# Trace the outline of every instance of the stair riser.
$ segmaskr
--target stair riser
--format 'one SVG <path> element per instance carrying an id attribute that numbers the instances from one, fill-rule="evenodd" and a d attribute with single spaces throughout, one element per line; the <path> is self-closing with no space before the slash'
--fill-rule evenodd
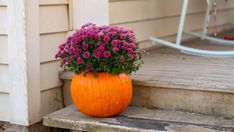
<path id="1" fill-rule="evenodd" d="M 202 91 L 194 90 L 180 89 L 168 88 L 148 87 L 136 85 L 134 85 L 133 92 L 133 97 L 131 105 L 136 106 L 150 107 L 163 109 L 174 110 L 179 110 L 184 111 L 201 113 L 218 115 L 230 117 L 234 117 L 234 94 L 221 92 Z M 72 104 L 72 102 L 70 94 L 70 86 L 71 80 L 69 79 L 65 80 L 64 91 L 63 90 L 65 104 L 68 106 L 68 105 Z"/>
<path id="2" fill-rule="evenodd" d="M 163 109 L 184 111 L 201 113 L 206 114 L 211 114 L 224 116 L 229 117 L 234 117 L 234 94 L 230 93 L 204 91 L 189 90 L 179 89 L 160 88 L 154 87 L 149 87 L 134 85 L 133 93 L 133 97 L 131 105 L 136 106 L 150 107 Z"/>

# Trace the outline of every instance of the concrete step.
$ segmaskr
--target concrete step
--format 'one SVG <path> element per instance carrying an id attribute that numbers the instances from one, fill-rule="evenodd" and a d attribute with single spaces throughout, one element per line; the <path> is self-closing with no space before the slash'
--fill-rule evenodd
<path id="1" fill-rule="evenodd" d="M 157 109 L 153 109 L 138 107 L 129 107 L 122 115 L 110 118 L 95 118 L 86 116 L 79 112 L 78 113 L 77 109 L 72 105 L 63 109 L 48 115 L 43 118 L 43 124 L 47 126 L 52 127 L 68 129 L 75 131 L 80 131 L 111 132 L 171 132 L 225 132 L 223 131 L 230 132 L 234 132 L 234 118 L 227 118 L 220 116 L 214 116 L 192 113 L 176 111 L 163 110 Z"/>

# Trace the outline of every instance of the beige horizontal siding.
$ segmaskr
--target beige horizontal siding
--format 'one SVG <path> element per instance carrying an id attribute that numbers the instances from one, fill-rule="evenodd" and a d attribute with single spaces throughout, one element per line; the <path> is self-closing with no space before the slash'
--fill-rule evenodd
<path id="1" fill-rule="evenodd" d="M 41 62 L 46 62 L 55 60 L 55 53 L 58 52 L 58 46 L 65 41 L 67 33 L 68 32 L 60 32 L 62 33 L 46 34 L 40 35 L 40 58 Z"/>
<path id="2" fill-rule="evenodd" d="M 53 61 L 55 62 L 42 63 L 41 66 L 41 90 L 51 89 L 52 88 L 61 86 L 62 84 L 61 80 L 59 78 L 59 71 L 61 71 L 60 64 L 60 62 L 58 61 Z"/>
<path id="3" fill-rule="evenodd" d="M 4 7 L 7 6 L 6 0 L 0 0 L 0 6 Z"/>
<path id="4" fill-rule="evenodd" d="M 70 0 L 59 0 L 61 1 L 53 0 L 40 0 L 40 19 L 39 17 L 40 23 L 40 48 L 41 74 L 41 92 L 50 91 L 52 95 L 52 93 L 54 88 L 61 87 L 62 83 L 60 79 L 59 80 L 59 75 L 58 71 L 60 71 L 61 70 L 59 61 L 55 61 L 55 55 L 58 50 L 58 46 L 65 41 L 66 37 L 67 37 L 67 33 L 69 30 L 69 4 Z M 53 107 L 49 105 L 47 105 L 42 109 L 53 109 Z M 46 110 L 45 114 L 46 113 L 50 110 Z M 51 99 L 53 98 L 48 98 Z"/>
<path id="5" fill-rule="evenodd" d="M 133 29 L 135 31 L 138 41 L 144 41 L 153 36 L 161 37 L 174 34 L 177 32 L 179 20 L 179 17 L 167 17 L 169 18 L 160 19 L 156 19 L 144 21 L 134 22 L 130 23 L 120 24 L 119 25 Z M 192 30 L 201 29 L 203 22 L 204 14 L 202 14 L 198 13 L 198 14 L 189 15 L 187 16 L 187 20 L 185 26 L 185 30 Z M 228 23 L 228 14 L 233 14 L 234 12 L 234 10 L 230 10 L 226 11 L 223 11 L 219 12 L 218 17 L 216 24 L 219 25 L 222 25 Z M 210 26 L 211 26 L 215 24 L 213 21 Z"/>
<path id="6" fill-rule="evenodd" d="M 182 2 L 182 0 L 174 0 L 173 2 L 170 0 L 110 0 L 110 23 L 113 25 L 119 25 L 133 29 L 139 42 L 143 44 L 147 43 L 149 47 L 150 43 L 147 38 L 154 36 L 158 37 L 162 37 L 174 35 L 177 31 L 180 13 Z M 185 26 L 186 30 L 200 30 L 203 23 L 206 7 L 206 1 L 202 0 L 193 0 L 195 1 L 190 1 L 188 11 L 187 21 Z M 224 25 L 232 21 L 229 16 L 234 13 L 234 1 L 229 1 L 226 3 L 223 1 L 218 1 L 218 6 L 219 10 L 217 20 L 217 25 Z M 212 21 L 210 26 L 215 25 Z"/>
<path id="7" fill-rule="evenodd" d="M 7 33 L 7 7 L 1 7 L 0 5 L 0 35 L 3 34 L 1 35 L 6 35 Z"/>
<path id="8" fill-rule="evenodd" d="M 69 29 L 68 9 L 68 5 L 53 5 L 51 6 L 40 6 L 40 16 L 39 20 L 40 26 L 40 33 L 42 34 L 55 33 L 64 31 L 68 31 Z"/>
<path id="9" fill-rule="evenodd" d="M 4 93 L 9 93 L 9 85 L 8 87 L 9 81 L 8 83 L 9 79 L 9 76 L 8 65 L 4 65 L 0 64 L 0 94 L 1 92 Z"/>
<path id="10" fill-rule="evenodd" d="M 62 108 L 63 106 L 62 96 L 61 87 L 56 87 L 58 88 L 55 88 L 44 91 L 41 92 L 41 111 L 42 115 L 41 115 L 42 117 L 49 113 L 56 111 Z"/>
<path id="11" fill-rule="evenodd" d="M 143 49 L 151 49 L 151 48 L 160 46 L 162 45 L 152 45 L 152 42 L 149 40 L 145 40 L 147 41 L 143 41 L 140 43 L 140 47 Z M 229 30 L 231 27 L 232 29 L 232 25 L 228 24 L 223 24 L 225 25 L 220 25 L 216 27 L 219 32 L 220 30 L 220 32 Z M 173 34 L 161 37 L 159 37 L 159 38 L 169 41 L 175 41 L 176 37 L 176 33 Z M 192 36 L 184 35 L 183 37 L 183 41 L 190 40 L 194 38 Z M 213 31 L 212 30 L 208 30 L 210 31 L 207 33 L 212 35 L 213 33 Z M 193 30 L 193 32 L 200 32 L 200 30 Z M 212 26 L 211 28 L 213 28 Z"/>
<path id="12" fill-rule="evenodd" d="M 125 0 L 123 1 L 118 1 L 110 2 L 110 22 L 113 24 L 123 23 L 136 21 L 143 20 L 161 18 L 167 17 L 178 16 L 180 13 L 182 3 L 182 0 L 176 0 L 176 2 L 173 2 L 173 7 L 171 0 Z M 206 2 L 203 0 L 196 0 L 194 1 L 190 1 L 189 5 L 188 14 L 191 14 L 205 12 L 206 8 Z M 234 1 L 229 1 L 231 2 L 226 3 L 223 1 L 218 1 L 220 10 L 225 9 L 229 9 L 234 7 Z"/>
<path id="13" fill-rule="evenodd" d="M 9 99 L 9 94 L 3 93 L 0 92 L 0 121 L 9 121 L 9 116 L 10 112 L 9 114 L 10 108 L 9 102 L 10 104 Z"/>
<path id="14" fill-rule="evenodd" d="M 0 121 L 9 121 L 9 109 L 10 111 L 9 104 L 9 90 L 10 92 L 9 85 L 9 72 L 7 62 L 8 64 L 8 52 L 7 28 L 7 7 L 6 0 L 0 0 Z"/>
<path id="15" fill-rule="evenodd" d="M 8 63 L 8 56 L 7 33 L 7 12 L 6 1 L 4 0 L 0 0 L 0 120 L 4 120 L 3 121 L 8 119 L 8 115 L 6 111 L 9 111 L 8 107 L 5 105 L 9 105 L 8 98 L 9 88 L 8 83 L 9 85 L 9 80 Z"/>
<path id="16" fill-rule="evenodd" d="M 62 5 L 70 3 L 69 2 L 69 0 L 39 0 L 39 5 L 61 5 L 62 3 Z"/>
<path id="17" fill-rule="evenodd" d="M 8 64 L 8 43 L 7 36 L 0 35 L 0 64 Z"/>

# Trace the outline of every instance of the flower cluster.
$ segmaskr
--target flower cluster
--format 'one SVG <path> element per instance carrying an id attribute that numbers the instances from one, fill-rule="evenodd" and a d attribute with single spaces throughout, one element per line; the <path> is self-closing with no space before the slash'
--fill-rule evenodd
<path id="1" fill-rule="evenodd" d="M 79 29 L 62 44 L 59 46 L 59 50 L 56 56 L 57 59 L 61 59 L 61 65 L 67 70 L 74 72 L 78 74 L 82 72 L 85 73 L 91 72 L 95 73 L 100 72 L 106 72 L 114 74 L 127 73 L 129 74 L 133 72 L 137 71 L 142 63 L 141 59 L 142 57 L 142 53 L 139 49 L 135 36 L 132 30 L 129 30 L 119 26 L 99 26 L 90 23 L 83 26 Z"/>

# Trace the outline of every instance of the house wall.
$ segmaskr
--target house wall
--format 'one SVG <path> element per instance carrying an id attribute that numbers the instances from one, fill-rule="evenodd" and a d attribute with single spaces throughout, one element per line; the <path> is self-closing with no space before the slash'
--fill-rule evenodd
<path id="1" fill-rule="evenodd" d="M 8 75 L 8 42 L 7 37 L 8 39 L 7 28 L 7 8 L 6 1 L 4 0 L 0 0 L 0 119 L 3 121 L 8 121 L 9 119 L 9 112 L 8 114 L 9 108 L 9 91 L 8 80 L 9 82 Z"/>
<path id="2" fill-rule="evenodd" d="M 62 95 L 61 89 L 62 83 L 59 78 L 60 64 L 58 60 L 55 60 L 55 54 L 58 50 L 58 45 L 65 41 L 67 36 L 67 32 L 71 29 L 70 20 L 69 14 L 70 14 L 69 4 L 70 0 L 59 0 L 61 1 L 53 0 L 40 0 L 39 13 L 40 40 L 40 58 L 41 66 L 40 70 L 41 76 L 40 74 L 41 86 L 41 112 L 42 116 L 49 113 L 59 109 L 63 106 L 62 99 L 61 95 Z"/>
<path id="3" fill-rule="evenodd" d="M 66 36 L 67 38 L 67 33 L 70 29 L 69 8 L 69 0 L 59 0 L 61 1 L 53 0 L 39 0 L 39 16 L 40 38 L 40 60 L 41 64 L 40 69 L 41 91 L 41 117 L 51 112 L 59 109 L 63 106 L 61 93 L 61 89 L 62 83 L 58 76 L 60 69 L 61 71 L 59 61 L 55 60 L 54 56 L 58 49 L 58 45 L 65 41 Z M 7 32 L 7 5 L 5 0 L 0 0 L 0 109 L 0 121 L 9 121 L 9 93 L 10 89 L 8 85 L 9 84 L 8 69 L 8 48 L 7 41 L 8 43 Z"/>
<path id="4" fill-rule="evenodd" d="M 8 65 L 11 66 L 10 63 L 14 57 L 9 58 L 9 65 L 8 62 L 8 54 L 7 43 L 8 39 L 7 30 L 7 19 L 14 18 L 16 14 L 20 20 L 22 25 L 19 28 L 25 41 L 20 43 L 21 46 L 27 50 L 27 55 L 24 49 L 20 49 L 20 45 L 18 51 L 24 55 L 22 56 L 27 58 L 23 60 L 22 64 L 28 65 L 23 71 L 27 70 L 27 75 L 24 74 L 27 79 L 22 81 L 28 85 L 19 86 L 25 93 L 20 94 L 21 101 L 25 106 L 21 110 L 29 117 L 22 117 L 22 120 L 14 120 L 14 123 L 22 125 L 29 125 L 38 121 L 38 117 L 42 117 L 47 114 L 57 110 L 63 107 L 62 95 L 62 91 L 61 89 L 62 83 L 59 77 L 59 72 L 61 70 L 59 61 L 54 58 L 55 54 L 58 50 L 58 45 L 64 42 L 68 35 L 74 31 L 73 26 L 77 27 L 77 23 L 82 24 L 86 21 L 79 21 L 84 18 L 88 10 L 84 9 L 81 5 L 77 6 L 79 1 L 79 3 L 85 5 L 84 7 L 90 6 L 90 2 L 93 6 L 97 6 L 92 1 L 74 0 L 38 0 L 34 2 L 30 1 L 22 1 L 15 4 L 13 1 L 9 2 L 11 5 L 8 12 L 12 14 L 7 18 L 7 7 L 6 0 L 0 0 L 0 109 L 0 121 L 7 121 L 11 122 L 12 114 L 11 108 L 15 108 L 13 104 L 11 107 L 10 101 L 17 104 L 17 100 L 14 100 L 12 94 L 9 94 L 12 89 L 9 84 L 11 84 L 8 78 L 10 78 Z M 78 12 L 72 16 L 73 4 L 75 8 L 74 12 L 76 12 L 79 6 L 79 11 L 82 17 L 78 17 Z M 102 22 L 106 20 L 108 21 L 107 15 L 102 15 L 103 17 Z M 108 4 L 107 0 L 106 0 L 101 3 L 105 4 L 105 10 Z M 11 38 L 17 38 L 16 34 L 11 33 Z M 11 47 L 18 43 L 14 41 L 15 42 L 11 42 Z M 17 14 L 17 11 L 21 9 L 22 8 L 22 13 Z M 40 58 L 40 64 L 37 58 L 39 54 Z M 20 4 L 20 8 L 16 8 L 18 3 Z M 33 51 L 38 51 L 41 53 L 33 53 Z M 39 87 L 40 89 L 40 96 L 38 97 Z M 35 58 L 35 66 L 32 58 Z M 39 36 L 39 40 L 37 40 L 37 34 Z M 21 77 L 17 82 L 21 82 Z M 40 81 L 40 86 L 36 83 Z M 31 32 L 36 38 L 32 37 Z M 17 115 L 17 111 L 21 109 L 14 111 Z M 40 65 L 39 69 L 37 69 L 38 65 Z M 34 44 L 37 49 L 34 49 Z M 32 72 L 35 68 L 35 73 Z M 41 71 L 39 74 L 37 70 Z M 33 101 L 34 99 L 40 101 Z M 102 14 L 108 14 L 107 12 Z M 99 21 L 96 18 L 95 21 Z M 15 23 L 12 23 L 15 27 Z M 35 26 L 35 32 L 33 29 Z M 17 96 L 17 93 L 13 94 Z M 29 18 L 34 20 L 29 20 Z M 8 50 L 12 52 L 13 50 Z M 13 69 L 17 67 L 12 67 Z M 33 4 L 33 6 L 29 5 Z M 27 15 L 27 17 L 23 16 Z M 13 79 L 17 79 L 17 77 Z"/>
<path id="5" fill-rule="evenodd" d="M 152 45 L 148 38 L 154 36 L 161 37 L 167 39 L 174 40 L 178 25 L 180 10 L 181 10 L 182 0 L 166 0 L 109 0 L 110 6 L 109 5 L 110 11 L 110 23 L 113 25 L 119 25 L 124 26 L 130 28 L 134 30 L 136 34 L 136 36 L 142 47 L 146 48 Z M 186 30 L 191 30 L 198 31 L 201 27 L 203 23 L 206 6 L 206 0 L 190 0 L 188 11 L 187 21 L 185 26 Z M 223 26 L 230 22 L 230 14 L 234 14 L 234 1 L 230 0 L 225 4 L 225 0 L 220 0 L 218 6 L 219 10 L 217 18 L 217 25 L 221 25 Z M 210 25 L 214 25 L 213 21 Z M 209 30 L 213 32 L 213 29 Z"/>

